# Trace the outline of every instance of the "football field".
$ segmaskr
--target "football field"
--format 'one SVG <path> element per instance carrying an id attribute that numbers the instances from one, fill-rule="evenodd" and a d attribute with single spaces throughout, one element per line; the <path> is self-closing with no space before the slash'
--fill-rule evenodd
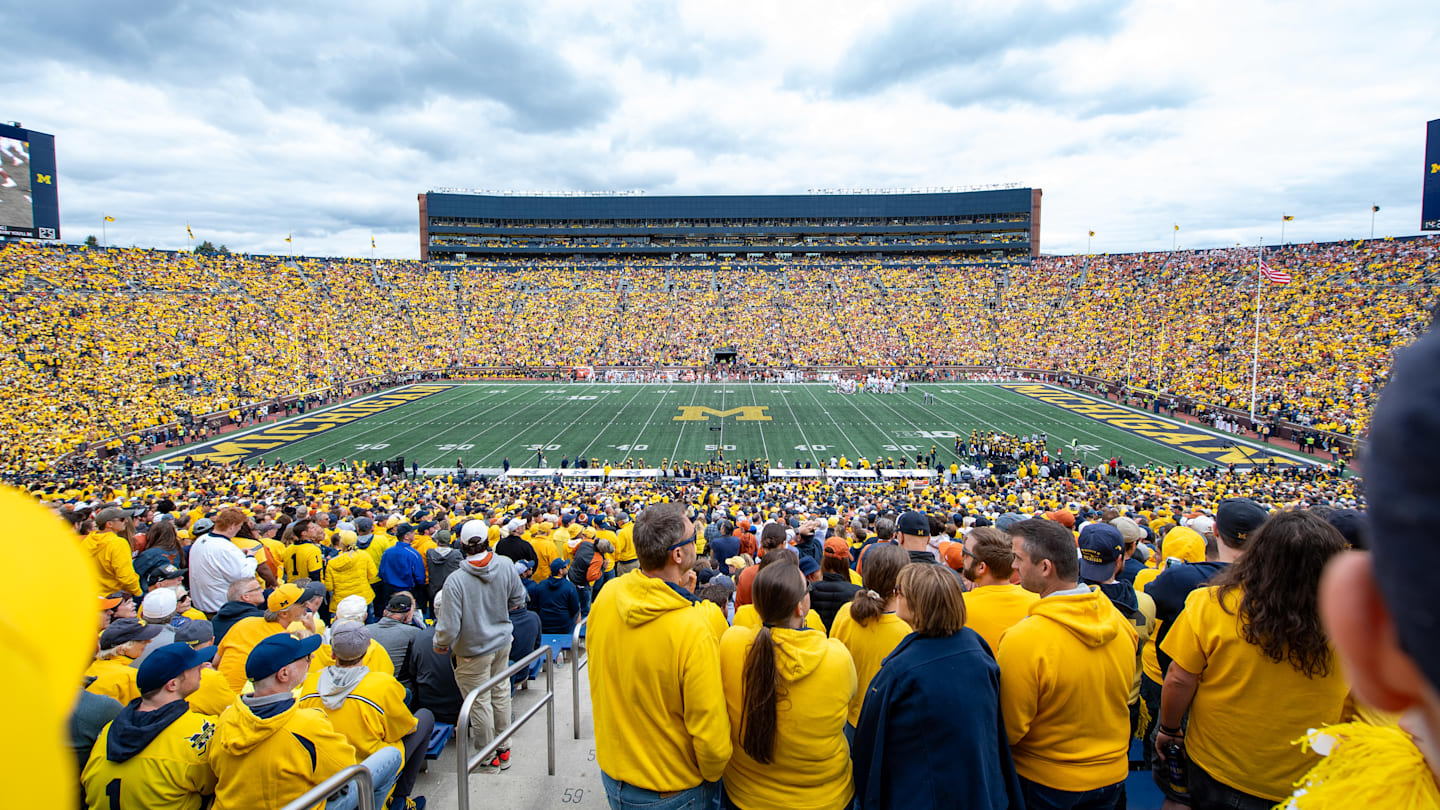
<path id="1" fill-rule="evenodd" d="M 913 385 L 904 394 L 836 393 L 829 384 L 693 383 L 657 384 L 480 382 L 419 384 L 392 390 L 150 457 L 150 462 L 188 456 L 220 462 L 247 461 L 391 460 L 400 457 L 432 471 L 454 470 L 458 462 L 472 470 L 494 470 L 507 459 L 513 467 L 535 467 L 542 450 L 550 468 L 581 457 L 619 466 L 656 467 L 664 460 L 706 461 L 720 454 L 728 461 L 765 458 L 774 467 L 826 466 L 832 457 L 910 459 L 935 449 L 940 463 L 956 462 L 955 435 L 968 440 L 971 431 L 1048 435 L 1050 448 L 1073 446 L 1092 463 L 1118 454 L 1127 465 L 1249 464 L 1274 458 L 1279 463 L 1306 463 L 1309 459 L 1060 388 L 1030 384 L 945 383 Z"/>

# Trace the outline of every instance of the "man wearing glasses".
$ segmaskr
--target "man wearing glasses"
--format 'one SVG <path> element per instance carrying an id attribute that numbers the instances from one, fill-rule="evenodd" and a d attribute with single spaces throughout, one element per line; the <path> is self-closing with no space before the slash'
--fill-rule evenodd
<path id="1" fill-rule="evenodd" d="M 680 504 L 655 504 L 644 509 L 636 519 L 633 537 L 639 568 L 610 582 L 596 598 L 589 619 L 590 690 L 594 716 L 597 757 L 611 808 L 711 807 L 718 801 L 718 782 L 733 751 L 719 667 L 718 639 L 728 625 L 715 603 L 695 598 L 695 527 Z"/>

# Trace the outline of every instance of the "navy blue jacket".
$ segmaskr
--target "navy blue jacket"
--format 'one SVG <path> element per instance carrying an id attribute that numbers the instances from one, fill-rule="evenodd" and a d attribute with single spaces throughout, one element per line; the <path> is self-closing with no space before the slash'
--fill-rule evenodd
<path id="1" fill-rule="evenodd" d="M 732 571 L 726 561 L 732 557 L 739 555 L 740 551 L 740 539 L 732 534 L 719 536 L 709 542 L 708 548 L 713 559 L 717 562 L 720 573 L 731 575 Z"/>
<path id="2" fill-rule="evenodd" d="M 581 612 L 577 588 L 564 576 L 551 576 L 528 591 L 532 608 L 539 615 L 542 632 L 548 634 L 569 634 L 573 631 L 575 618 Z"/>
<path id="3" fill-rule="evenodd" d="M 1024 810 L 1020 782 L 1013 765 L 999 702 L 999 667 L 985 642 L 974 630 L 964 628 L 949 637 L 922 637 L 911 633 L 892 651 L 868 687 L 851 750 L 857 806 L 861 808 L 956 808 Z"/>

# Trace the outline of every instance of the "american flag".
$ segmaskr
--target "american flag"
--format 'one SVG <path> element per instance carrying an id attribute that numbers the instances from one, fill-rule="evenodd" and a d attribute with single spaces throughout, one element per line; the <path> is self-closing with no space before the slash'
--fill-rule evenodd
<path id="1" fill-rule="evenodd" d="M 1267 280 L 1273 284 L 1284 285 L 1290 283 L 1291 277 L 1287 272 L 1280 268 L 1273 268 L 1264 261 L 1263 256 L 1259 260 L 1259 269 L 1262 276 Z"/>

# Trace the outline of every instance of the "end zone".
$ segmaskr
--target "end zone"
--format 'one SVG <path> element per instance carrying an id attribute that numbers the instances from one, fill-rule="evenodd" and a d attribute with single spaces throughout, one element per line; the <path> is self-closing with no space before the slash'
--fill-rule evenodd
<path id="1" fill-rule="evenodd" d="M 1003 384 L 998 387 L 1089 418 L 1107 425 L 1170 447 L 1218 465 L 1254 466 L 1271 462 L 1293 466 L 1319 466 L 1319 462 L 1298 456 L 1270 446 L 1254 443 L 1242 438 L 1200 428 L 1180 421 L 1162 417 L 1047 384 Z"/>
<path id="2" fill-rule="evenodd" d="M 216 438 L 146 459 L 147 465 L 189 455 L 197 461 L 208 461 L 224 464 L 253 457 L 268 451 L 277 450 L 336 428 L 448 390 L 455 386 L 443 384 L 416 384 L 350 401 L 268 425 L 264 425 L 236 434 Z"/>

